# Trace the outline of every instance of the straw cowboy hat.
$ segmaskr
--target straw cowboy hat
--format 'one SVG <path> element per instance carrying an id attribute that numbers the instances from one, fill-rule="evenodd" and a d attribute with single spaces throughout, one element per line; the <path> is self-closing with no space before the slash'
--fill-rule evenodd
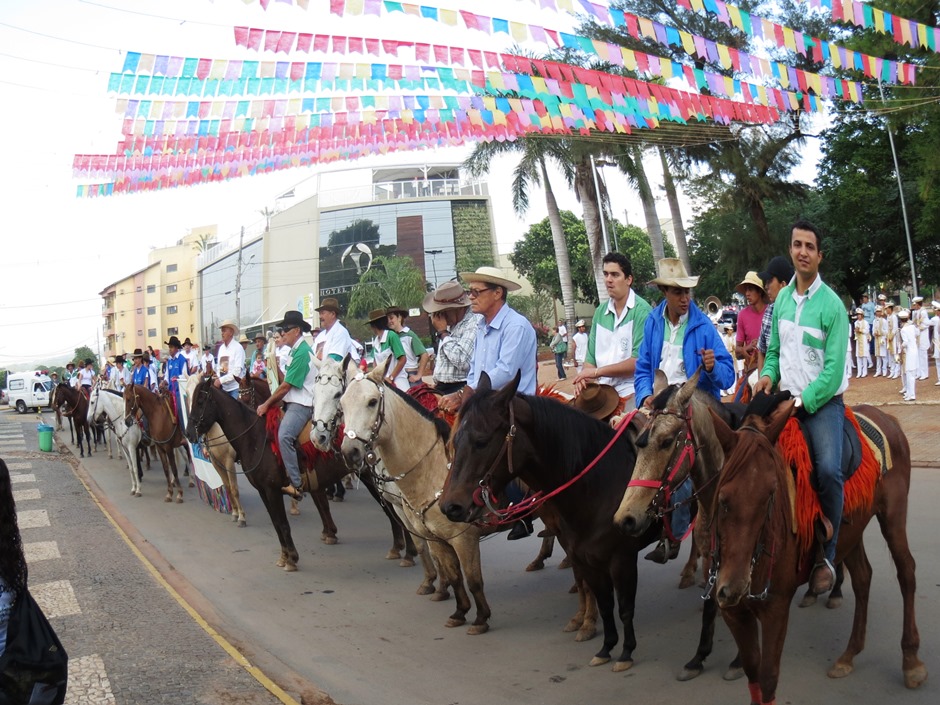
<path id="1" fill-rule="evenodd" d="M 258 332 L 253 338 L 254 341 L 261 340 L 266 342 L 267 338 L 263 332 Z"/>
<path id="2" fill-rule="evenodd" d="M 681 288 L 694 288 L 699 282 L 699 276 L 690 276 L 681 261 L 676 258 L 664 258 L 657 261 L 657 270 L 658 276 L 648 284 L 659 286 L 671 286 Z"/>
<path id="3" fill-rule="evenodd" d="M 247 337 L 245 334 L 241 334 L 238 341 L 239 344 L 247 344 L 251 342 Z"/>
<path id="4" fill-rule="evenodd" d="M 759 289 L 763 292 L 764 290 L 764 285 L 762 280 L 756 271 L 748 271 L 745 276 L 745 277 L 735 288 L 738 293 L 744 295 L 747 286 L 753 286 Z"/>
<path id="5" fill-rule="evenodd" d="M 277 326 L 283 330 L 287 330 L 296 327 L 300 327 L 304 333 L 309 333 L 311 330 L 311 325 L 303 318 L 303 314 L 297 310 L 287 310 L 285 314 L 284 318 Z"/>
<path id="6" fill-rule="evenodd" d="M 434 313 L 450 309 L 466 307 L 470 305 L 470 300 L 463 288 L 457 281 L 450 281 L 443 284 L 433 291 L 425 296 L 422 305 L 423 309 L 428 313 Z"/>
<path id="7" fill-rule="evenodd" d="M 320 306 L 314 309 L 318 312 L 326 310 L 335 313 L 336 315 L 340 315 L 340 309 L 338 299 L 331 297 L 329 297 L 322 300 Z"/>
<path id="8" fill-rule="evenodd" d="M 588 383 L 582 391 L 580 395 L 571 401 L 571 405 L 598 420 L 604 420 L 617 409 L 620 403 L 620 398 L 615 388 L 607 384 Z"/>
<path id="9" fill-rule="evenodd" d="M 239 333 L 239 326 L 231 319 L 226 319 L 219 325 L 219 329 L 229 328 L 233 331 L 233 335 Z"/>
<path id="10" fill-rule="evenodd" d="M 387 313 L 385 309 L 378 308 L 380 309 L 375 309 L 369 312 L 367 319 L 367 323 L 373 323 L 387 317 Z"/>
<path id="11" fill-rule="evenodd" d="M 479 268 L 474 272 L 463 272 L 458 276 L 466 282 L 482 282 L 492 284 L 506 288 L 507 291 L 516 291 L 521 289 L 521 284 L 515 281 L 508 279 L 504 276 L 501 270 L 495 267 L 484 266 Z"/>
<path id="12" fill-rule="evenodd" d="M 882 293 L 877 296 L 877 298 L 879 301 L 883 301 L 887 300 L 887 299 L 886 295 Z"/>
<path id="13" fill-rule="evenodd" d="M 860 308 L 858 308 L 854 311 L 855 315 L 864 315 L 864 310 Z"/>
<path id="14" fill-rule="evenodd" d="M 935 300 L 931 302 L 931 306 L 936 310 L 940 310 L 940 301 Z"/>

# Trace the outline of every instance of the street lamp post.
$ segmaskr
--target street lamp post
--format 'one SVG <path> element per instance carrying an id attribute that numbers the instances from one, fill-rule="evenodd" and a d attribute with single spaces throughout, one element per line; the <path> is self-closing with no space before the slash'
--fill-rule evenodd
<path id="1" fill-rule="evenodd" d="M 429 255 L 431 258 L 433 278 L 434 277 L 433 288 L 437 288 L 438 285 L 436 271 L 436 255 L 442 254 L 443 250 L 439 249 L 431 249 L 429 250 L 425 250 L 425 254 Z"/>

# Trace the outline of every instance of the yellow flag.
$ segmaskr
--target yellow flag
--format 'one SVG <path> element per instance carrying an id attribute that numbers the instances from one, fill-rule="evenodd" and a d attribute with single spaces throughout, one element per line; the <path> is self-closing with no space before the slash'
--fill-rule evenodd
<path id="1" fill-rule="evenodd" d="M 458 14 L 456 11 L 448 9 L 439 9 L 439 19 L 445 24 L 449 26 L 457 26 L 458 22 Z"/>
<path id="2" fill-rule="evenodd" d="M 636 71 L 637 67 L 636 59 L 634 51 L 626 48 L 621 48 L 621 54 L 625 67 L 633 71 Z"/>
<path id="3" fill-rule="evenodd" d="M 649 19 L 643 18 L 639 18 L 639 28 L 641 36 L 652 39 L 656 39 L 655 31 L 653 27 L 653 23 Z"/>
<path id="4" fill-rule="evenodd" d="M 527 40 L 528 36 L 527 25 L 518 22 L 510 21 L 509 23 L 510 29 L 510 33 L 514 40 L 518 42 L 523 42 Z"/>
<path id="5" fill-rule="evenodd" d="M 732 65 L 730 54 L 727 45 L 717 44 L 716 46 L 719 57 L 719 61 L 722 66 L 726 69 L 730 69 Z"/>
<path id="6" fill-rule="evenodd" d="M 682 45 L 684 51 L 691 56 L 695 56 L 695 50 L 694 41 L 692 35 L 683 31 L 679 32 Z"/>
<path id="7" fill-rule="evenodd" d="M 489 71 L 487 74 L 487 78 L 493 88 L 499 90 L 504 90 L 506 88 L 502 73 L 495 71 Z"/>
<path id="8" fill-rule="evenodd" d="M 783 29 L 784 42 L 784 46 L 792 51 L 796 51 L 796 45 L 795 36 L 793 30 L 785 26 Z"/>

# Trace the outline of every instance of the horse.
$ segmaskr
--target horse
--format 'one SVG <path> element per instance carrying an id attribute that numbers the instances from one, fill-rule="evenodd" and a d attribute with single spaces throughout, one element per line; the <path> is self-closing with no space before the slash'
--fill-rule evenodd
<path id="1" fill-rule="evenodd" d="M 737 432 L 711 411 L 716 435 L 725 453 L 725 463 L 718 482 L 714 519 L 714 554 L 713 559 L 714 595 L 737 644 L 748 681 L 752 703 L 774 703 L 792 599 L 800 584 L 807 582 L 815 554 L 801 538 L 802 527 L 794 504 L 795 486 L 793 474 L 775 445 L 796 405 L 787 392 L 773 396 L 757 395 Z M 847 567 L 857 601 L 849 644 L 828 673 L 831 678 L 846 677 L 854 668 L 853 659 L 864 647 L 872 569 L 863 544 L 863 533 L 872 516 L 876 516 L 896 567 L 903 602 L 902 667 L 906 687 L 915 689 L 927 679 L 927 669 L 918 657 L 919 637 L 915 617 L 915 564 L 908 545 L 906 526 L 911 464 L 909 444 L 896 420 L 875 408 L 861 405 L 853 410 L 870 421 L 883 435 L 891 466 L 884 472 L 873 459 L 873 496 L 850 505 L 846 494 L 845 520 L 839 534 L 836 559 Z M 855 473 L 863 473 L 865 462 Z"/>
<path id="2" fill-rule="evenodd" d="M 271 443 L 268 432 L 268 417 L 280 411 L 271 409 L 267 418 L 258 417 L 256 412 L 213 385 L 213 378 L 203 380 L 194 390 L 191 413 L 186 430 L 187 438 L 194 444 L 217 423 L 235 450 L 243 468 L 243 473 L 259 493 L 278 536 L 281 549 L 276 565 L 288 572 L 296 572 L 299 555 L 293 543 L 283 500 L 282 488 L 288 481 L 286 472 Z M 322 488 L 326 484 L 334 482 L 348 472 L 342 462 L 317 462 L 314 467 L 306 468 L 307 481 L 311 486 L 310 493 L 320 514 L 323 525 L 321 540 L 330 545 L 337 543 L 335 525 L 330 514 L 329 503 Z"/>
<path id="3" fill-rule="evenodd" d="M 206 433 L 202 446 L 204 453 L 218 473 L 232 505 L 232 522 L 241 529 L 247 525 L 245 510 L 241 503 L 237 481 L 237 471 L 235 467 L 237 460 L 237 454 L 218 424 L 214 424 Z M 197 372 L 186 378 L 186 396 L 187 412 L 191 417 L 192 409 L 192 402 L 196 387 L 203 381 L 203 372 Z"/>
<path id="4" fill-rule="evenodd" d="M 53 407 L 66 407 L 62 413 L 74 423 L 77 439 L 77 443 L 80 453 L 80 457 L 84 457 L 83 434 L 87 444 L 89 457 L 92 455 L 92 439 L 91 426 L 88 421 L 87 415 L 88 411 L 88 400 L 83 393 L 61 381 L 54 390 L 52 403 Z"/>
<path id="5" fill-rule="evenodd" d="M 149 429 L 144 435 L 155 444 L 163 467 L 167 484 L 167 493 L 163 501 L 171 503 L 175 489 L 177 493 L 176 503 L 183 503 L 183 489 L 179 481 L 176 460 L 176 448 L 185 446 L 185 438 L 170 408 L 170 403 L 166 398 L 162 398 L 142 385 L 132 384 L 126 386 L 123 395 L 125 402 L 125 417 L 135 419 L 139 411 L 145 416 L 149 424 Z"/>
<path id="6" fill-rule="evenodd" d="M 437 490 L 444 485 L 447 469 L 446 445 L 450 431 L 449 426 L 403 392 L 384 382 L 385 366 L 377 366 L 369 375 L 357 374 L 349 381 L 340 401 L 346 430 L 340 448 L 349 466 L 358 467 L 364 463 L 373 468 L 378 484 L 389 485 L 394 482 L 403 507 L 400 514 L 410 532 L 426 540 L 444 586 L 453 587 L 457 608 L 444 624 L 451 628 L 464 625 L 471 605 L 467 590 L 473 595 L 477 614 L 467 633 L 475 636 L 488 631 L 491 612 L 484 593 L 479 544 L 481 529 L 473 524 L 451 522 L 442 512 Z M 381 474 L 377 466 L 380 455 L 389 474 Z"/>
<path id="7" fill-rule="evenodd" d="M 636 640 L 633 624 L 638 573 L 637 560 L 638 552 L 659 538 L 662 527 L 660 520 L 650 521 L 643 535 L 633 536 L 622 531 L 612 520 L 636 461 L 635 437 L 641 431 L 636 417 L 624 419 L 616 430 L 572 407 L 538 396 L 516 395 L 520 375 L 499 391 L 491 389 L 489 377 L 483 374 L 478 389 L 462 407 L 453 439 L 451 471 L 441 497 L 443 512 L 454 521 L 474 521 L 480 518 L 493 493 L 498 492 L 516 475 L 537 492 L 531 506 L 543 501 L 558 513 L 577 582 L 590 588 L 603 621 L 604 643 L 589 664 L 594 667 L 608 662 L 619 637 L 614 615 L 615 591 L 624 632 L 623 650 L 612 667 L 616 673 L 632 668 Z M 699 653 L 705 656 L 711 646 L 704 619 Z"/>
<path id="8" fill-rule="evenodd" d="M 141 497 L 140 482 L 142 476 L 139 453 L 142 450 L 149 466 L 150 458 L 146 447 L 141 448 L 143 433 L 139 425 L 135 421 L 128 425 L 125 418 L 123 394 L 112 389 L 97 388 L 92 392 L 89 404 L 88 419 L 95 422 L 108 422 L 117 439 L 119 448 L 127 464 L 131 478 L 131 496 Z"/>

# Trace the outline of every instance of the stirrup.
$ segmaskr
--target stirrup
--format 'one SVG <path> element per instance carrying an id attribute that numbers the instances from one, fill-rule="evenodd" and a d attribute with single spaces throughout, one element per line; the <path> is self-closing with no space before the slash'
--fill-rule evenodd
<path id="1" fill-rule="evenodd" d="M 300 501 L 303 499 L 304 495 L 302 488 L 294 487 L 291 483 L 285 487 L 282 488 L 282 493 L 287 495 L 296 501 Z"/>

